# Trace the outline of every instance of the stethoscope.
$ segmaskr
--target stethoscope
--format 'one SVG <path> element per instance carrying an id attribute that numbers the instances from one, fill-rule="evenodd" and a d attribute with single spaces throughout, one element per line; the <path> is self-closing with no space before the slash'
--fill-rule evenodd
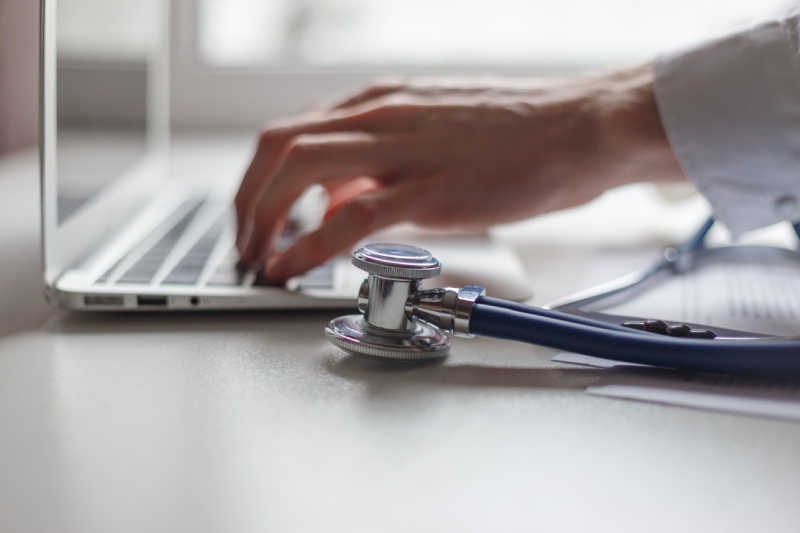
<path id="1" fill-rule="evenodd" d="M 485 336 L 529 343 L 621 362 L 705 372 L 791 377 L 800 378 L 800 337 L 777 337 L 693 324 L 611 315 L 591 310 L 592 304 L 641 290 L 664 276 L 688 271 L 702 263 L 718 261 L 737 262 L 772 254 L 776 260 L 799 261 L 800 253 L 791 250 L 760 246 L 733 246 L 707 249 L 703 243 L 714 221 L 710 219 L 685 245 L 667 250 L 659 263 L 612 287 L 544 308 L 488 297 L 483 287 L 470 285 L 460 288 L 422 289 L 422 281 L 439 275 L 442 265 L 428 251 L 409 245 L 380 243 L 367 245 L 353 253 L 352 264 L 369 274 L 359 289 L 357 303 L 360 314 L 339 317 L 326 324 L 325 335 L 335 345 L 352 354 L 376 359 L 398 361 L 418 361 L 442 358 L 449 353 L 450 341 L 445 332 L 461 337 Z"/>

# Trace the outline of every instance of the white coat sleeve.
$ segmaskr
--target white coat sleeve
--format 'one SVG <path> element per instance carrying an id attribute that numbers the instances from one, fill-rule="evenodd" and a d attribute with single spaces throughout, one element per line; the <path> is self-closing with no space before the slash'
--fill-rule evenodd
<path id="1" fill-rule="evenodd" d="M 783 220 L 800 220 L 800 71 L 799 10 L 779 19 L 761 23 L 744 31 L 708 42 L 690 50 L 664 56 L 656 60 L 654 89 L 658 108 L 668 139 L 684 171 L 711 203 L 715 217 L 735 235 Z"/>

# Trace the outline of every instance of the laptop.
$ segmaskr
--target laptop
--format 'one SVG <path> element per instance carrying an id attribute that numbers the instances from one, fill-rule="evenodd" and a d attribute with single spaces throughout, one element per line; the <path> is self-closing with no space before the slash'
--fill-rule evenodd
<path id="1" fill-rule="evenodd" d="M 76 14 L 67 11 L 71 3 L 41 0 L 41 163 L 43 255 L 46 297 L 69 309 L 98 311 L 329 308 L 353 308 L 364 274 L 352 266 L 347 254 L 277 287 L 266 284 L 258 272 L 239 269 L 234 240 L 235 224 L 231 202 L 254 149 L 254 135 L 171 136 L 169 106 L 169 2 L 156 3 L 147 27 L 156 28 L 148 46 L 135 61 L 119 60 L 112 45 L 100 53 L 85 54 L 75 36 L 92 28 L 93 21 L 75 20 Z M 515 254 L 483 235 L 445 236 L 406 229 L 370 240 L 392 239 L 428 248 L 443 264 L 452 281 L 471 283 L 498 280 L 501 296 L 525 299 L 530 295 L 525 274 Z M 309 189 L 292 208 L 289 222 L 281 240 L 283 245 L 320 224 L 326 205 L 325 191 L 318 187 Z M 447 282 L 447 276 L 428 282 L 434 287 Z"/>

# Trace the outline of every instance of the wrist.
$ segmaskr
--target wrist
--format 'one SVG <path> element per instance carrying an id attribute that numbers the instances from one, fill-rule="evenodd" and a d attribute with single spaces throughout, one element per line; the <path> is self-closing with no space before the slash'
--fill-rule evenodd
<path id="1" fill-rule="evenodd" d="M 598 127 L 599 142 L 610 180 L 616 181 L 612 186 L 644 181 L 662 182 L 667 181 L 687 181 L 686 177 L 668 141 L 659 113 L 653 88 L 654 73 L 651 64 L 637 67 L 605 75 L 599 80 L 593 98 L 598 116 Z"/>

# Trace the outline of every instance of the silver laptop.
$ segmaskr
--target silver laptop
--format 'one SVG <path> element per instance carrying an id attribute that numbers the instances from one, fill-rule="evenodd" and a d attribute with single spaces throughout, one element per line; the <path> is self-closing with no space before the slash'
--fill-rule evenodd
<path id="1" fill-rule="evenodd" d="M 155 9 L 151 23 L 161 29 L 140 61 L 133 64 L 102 56 L 81 54 L 80 46 L 63 37 L 68 2 L 42 0 L 41 121 L 43 257 L 47 297 L 67 308 L 87 310 L 167 310 L 313 308 L 352 307 L 364 274 L 352 267 L 346 255 L 277 287 L 265 284 L 258 273 L 237 268 L 232 200 L 253 148 L 252 136 L 220 136 L 170 137 L 168 31 L 167 7 Z M 529 296 L 524 273 L 515 255 L 482 236 L 447 238 L 412 232 L 385 236 L 426 247 L 442 260 L 453 281 L 501 283 L 500 295 L 523 299 Z M 326 199 L 321 189 L 310 189 L 294 206 L 283 240 L 287 242 L 320 223 Z M 68 30 L 75 33 L 75 20 Z"/>

